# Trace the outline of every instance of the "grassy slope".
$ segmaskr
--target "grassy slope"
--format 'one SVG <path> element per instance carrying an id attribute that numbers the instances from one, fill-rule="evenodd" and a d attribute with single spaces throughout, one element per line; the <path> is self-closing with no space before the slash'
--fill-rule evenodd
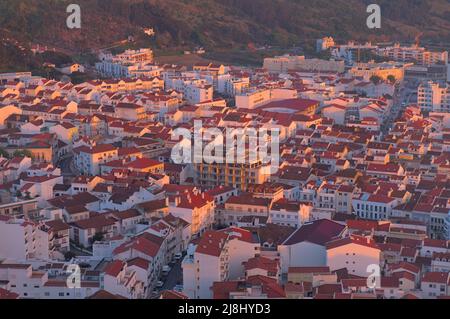
<path id="1" fill-rule="evenodd" d="M 249 43 L 277 45 L 287 47 L 298 44 L 311 43 L 313 39 L 330 34 L 340 40 L 346 40 L 351 38 L 365 40 L 413 40 L 419 32 L 424 31 L 424 39 L 444 39 L 450 43 L 450 1 L 444 0 L 312 0 L 76 0 L 82 9 L 82 30 L 70 30 L 64 25 L 67 17 L 66 6 L 74 1 L 68 0 L 1 0 L 0 5 L 0 36 L 5 37 L 6 32 L 23 43 L 40 43 L 47 44 L 67 52 L 81 52 L 94 48 L 100 48 L 124 39 L 129 35 L 135 35 L 139 43 L 145 43 L 162 49 L 187 47 L 195 45 L 203 45 L 208 49 L 245 48 Z M 383 26 L 381 30 L 368 30 L 365 26 L 366 14 L 366 4 L 375 2 L 382 6 Z M 153 26 L 157 31 L 157 37 L 151 40 L 146 39 L 140 29 L 147 26 Z M 8 51 L 0 48 L 0 64 L 15 64 Z"/>

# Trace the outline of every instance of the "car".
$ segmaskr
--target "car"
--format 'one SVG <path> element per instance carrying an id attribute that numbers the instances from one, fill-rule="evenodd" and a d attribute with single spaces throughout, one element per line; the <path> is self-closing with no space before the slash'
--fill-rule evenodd
<path id="1" fill-rule="evenodd" d="M 163 281 L 159 281 L 156 283 L 156 287 L 158 288 L 162 288 L 164 286 L 164 282 Z"/>
<path id="2" fill-rule="evenodd" d="M 162 270 L 162 274 L 163 276 L 167 276 L 170 272 L 171 271 L 171 267 L 167 265 L 163 267 Z"/>
<path id="3" fill-rule="evenodd" d="M 180 260 L 182 257 L 183 256 L 182 253 L 177 253 L 176 255 L 175 253 L 174 259 L 176 260 Z"/>
<path id="4" fill-rule="evenodd" d="M 179 285 L 175 286 L 173 290 L 177 292 L 178 292 L 182 293 L 183 291 L 183 285 Z"/>

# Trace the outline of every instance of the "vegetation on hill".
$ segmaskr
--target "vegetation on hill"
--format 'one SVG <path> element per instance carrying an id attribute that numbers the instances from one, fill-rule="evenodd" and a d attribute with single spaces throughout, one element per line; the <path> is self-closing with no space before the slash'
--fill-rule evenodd
<path id="1" fill-rule="evenodd" d="M 312 46 L 315 39 L 329 34 L 342 41 L 350 39 L 363 40 L 414 40 L 419 33 L 423 32 L 423 39 L 450 41 L 450 3 L 446 0 L 313 0 L 111 0 L 76 0 L 82 10 L 82 28 L 78 30 L 71 30 L 66 27 L 66 6 L 74 1 L 68 0 L 2 0 L 0 4 L 0 38 L 11 37 L 25 44 L 45 44 L 69 54 L 90 52 L 96 49 L 107 47 L 132 35 L 139 44 L 147 44 L 161 49 L 203 46 L 209 49 L 246 48 L 251 42 L 257 46 L 266 44 L 283 47 L 289 47 L 308 44 Z M 366 5 L 375 2 L 382 6 L 382 28 L 378 30 L 369 30 L 366 26 Z M 6 48 L 0 46 L 0 60 L 3 67 L 18 65 L 17 58 Z M 141 30 L 145 27 L 154 27 L 156 36 L 150 39 Z M 27 57 L 20 57 L 21 64 L 26 65 L 33 62 Z"/>

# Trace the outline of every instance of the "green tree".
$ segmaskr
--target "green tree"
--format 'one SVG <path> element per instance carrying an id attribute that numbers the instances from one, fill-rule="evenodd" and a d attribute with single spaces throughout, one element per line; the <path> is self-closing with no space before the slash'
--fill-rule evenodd
<path id="1" fill-rule="evenodd" d="M 381 77 L 374 75 L 370 78 L 370 80 L 373 84 L 378 85 L 382 81 Z"/>
<path id="2" fill-rule="evenodd" d="M 2 148 L 0 148 L 0 157 L 9 158 L 9 155 L 7 151 Z"/>
<path id="3" fill-rule="evenodd" d="M 397 80 L 396 79 L 394 75 L 389 75 L 387 78 L 387 79 L 391 84 L 395 84 Z"/>
<path id="4" fill-rule="evenodd" d="M 93 243 L 98 241 L 102 241 L 104 238 L 104 234 L 102 233 L 97 233 L 93 236 L 92 241 Z"/>
<path id="5" fill-rule="evenodd" d="M 17 150 L 13 153 L 13 157 L 27 157 L 31 158 L 33 157 L 31 152 L 28 150 Z"/>
<path id="6" fill-rule="evenodd" d="M 64 256 L 64 257 L 66 261 L 70 261 L 73 258 L 77 256 L 73 253 L 74 252 L 69 251 L 65 253 Z"/>

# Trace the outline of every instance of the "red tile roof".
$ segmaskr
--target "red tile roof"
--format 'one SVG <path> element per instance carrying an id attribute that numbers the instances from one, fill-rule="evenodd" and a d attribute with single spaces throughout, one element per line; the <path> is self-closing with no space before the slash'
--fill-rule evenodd
<path id="1" fill-rule="evenodd" d="M 341 239 L 334 240 L 327 243 L 326 246 L 327 250 L 351 244 L 355 244 L 363 246 L 370 248 L 379 249 L 378 245 L 377 245 L 373 239 L 360 236 L 356 235 L 353 234 L 348 237 Z"/>
<path id="2" fill-rule="evenodd" d="M 250 259 L 246 262 L 243 263 L 246 271 L 253 269 L 261 269 L 266 271 L 270 273 L 276 274 L 278 271 L 279 267 L 279 263 L 277 260 L 273 260 L 265 257 L 255 257 Z"/>
<path id="3" fill-rule="evenodd" d="M 309 242 L 320 245 L 323 245 L 341 235 L 346 227 L 340 224 L 326 219 L 324 219 L 305 224 L 295 231 L 282 245 L 293 245 L 302 242 Z"/>
<path id="4" fill-rule="evenodd" d="M 222 251 L 226 241 L 228 237 L 228 234 L 224 232 L 211 231 L 207 231 L 201 238 L 198 244 L 196 249 L 196 253 L 197 253 L 219 257 Z"/>
<path id="5" fill-rule="evenodd" d="M 122 270 L 123 272 L 123 270 L 126 265 L 127 264 L 123 261 L 119 260 L 114 260 L 107 265 L 104 271 L 105 273 L 106 274 L 113 277 L 117 277 Z"/>

